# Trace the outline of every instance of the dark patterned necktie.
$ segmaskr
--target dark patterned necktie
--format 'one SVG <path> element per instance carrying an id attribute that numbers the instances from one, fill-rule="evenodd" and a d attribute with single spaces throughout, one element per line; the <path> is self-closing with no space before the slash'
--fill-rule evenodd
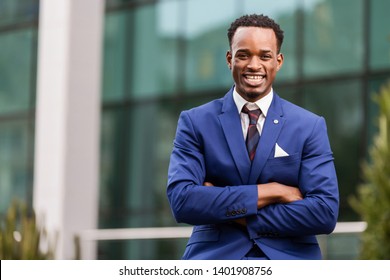
<path id="1" fill-rule="evenodd" d="M 245 105 L 242 109 L 242 112 L 248 114 L 249 118 L 249 125 L 248 127 L 246 141 L 246 145 L 248 152 L 249 157 L 251 161 L 253 160 L 256 152 L 256 150 L 260 136 L 258 131 L 257 126 L 258 119 L 261 113 L 260 109 L 253 110 L 249 110 Z"/>

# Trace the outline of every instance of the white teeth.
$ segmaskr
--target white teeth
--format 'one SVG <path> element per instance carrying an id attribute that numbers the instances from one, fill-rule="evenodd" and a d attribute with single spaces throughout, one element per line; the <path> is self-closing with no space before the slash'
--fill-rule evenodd
<path id="1" fill-rule="evenodd" d="M 246 75 L 247 79 L 259 80 L 263 78 L 263 76 L 259 76 L 255 75 L 257 76 L 251 75 L 247 75 L 247 77 Z"/>

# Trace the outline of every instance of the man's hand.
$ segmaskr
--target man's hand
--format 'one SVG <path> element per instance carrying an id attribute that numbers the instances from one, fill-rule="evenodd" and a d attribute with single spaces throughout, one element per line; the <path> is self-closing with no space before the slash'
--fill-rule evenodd
<path id="1" fill-rule="evenodd" d="M 268 205 L 278 203 L 288 203 L 299 200 L 303 200 L 303 197 L 299 189 L 300 188 L 285 185 L 274 182 L 263 184 L 257 185 L 258 191 L 258 201 L 257 205 L 259 209 Z"/>
<path id="2" fill-rule="evenodd" d="M 300 188 L 284 185 L 279 183 L 271 182 L 272 183 L 261 184 L 257 185 L 258 192 L 258 196 L 257 207 L 259 209 L 271 204 L 280 203 L 288 203 L 304 199 L 299 189 Z M 246 218 L 240 218 L 233 221 L 237 223 L 246 226 Z M 215 186 L 209 182 L 204 182 L 204 186 L 209 187 Z"/>

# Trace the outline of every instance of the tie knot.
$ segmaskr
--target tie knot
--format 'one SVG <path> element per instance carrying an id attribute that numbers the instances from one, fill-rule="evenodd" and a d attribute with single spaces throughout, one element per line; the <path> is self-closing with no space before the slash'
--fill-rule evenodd
<path id="1" fill-rule="evenodd" d="M 258 119 L 261 113 L 261 109 L 249 110 L 246 105 L 242 107 L 242 112 L 248 114 L 250 122 L 251 125 L 256 124 L 257 124 Z"/>

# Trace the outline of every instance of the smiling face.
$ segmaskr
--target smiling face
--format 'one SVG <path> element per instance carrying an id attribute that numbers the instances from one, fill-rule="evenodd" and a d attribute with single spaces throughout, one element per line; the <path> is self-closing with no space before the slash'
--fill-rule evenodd
<path id="1" fill-rule="evenodd" d="M 274 80 L 277 72 L 281 67 L 283 63 L 283 55 L 278 53 L 277 40 L 274 32 L 271 28 L 249 27 L 239 27 L 236 31 L 233 37 L 230 51 L 227 52 L 226 58 L 234 80 L 236 90 L 246 101 L 255 102 L 270 92 Z"/>

